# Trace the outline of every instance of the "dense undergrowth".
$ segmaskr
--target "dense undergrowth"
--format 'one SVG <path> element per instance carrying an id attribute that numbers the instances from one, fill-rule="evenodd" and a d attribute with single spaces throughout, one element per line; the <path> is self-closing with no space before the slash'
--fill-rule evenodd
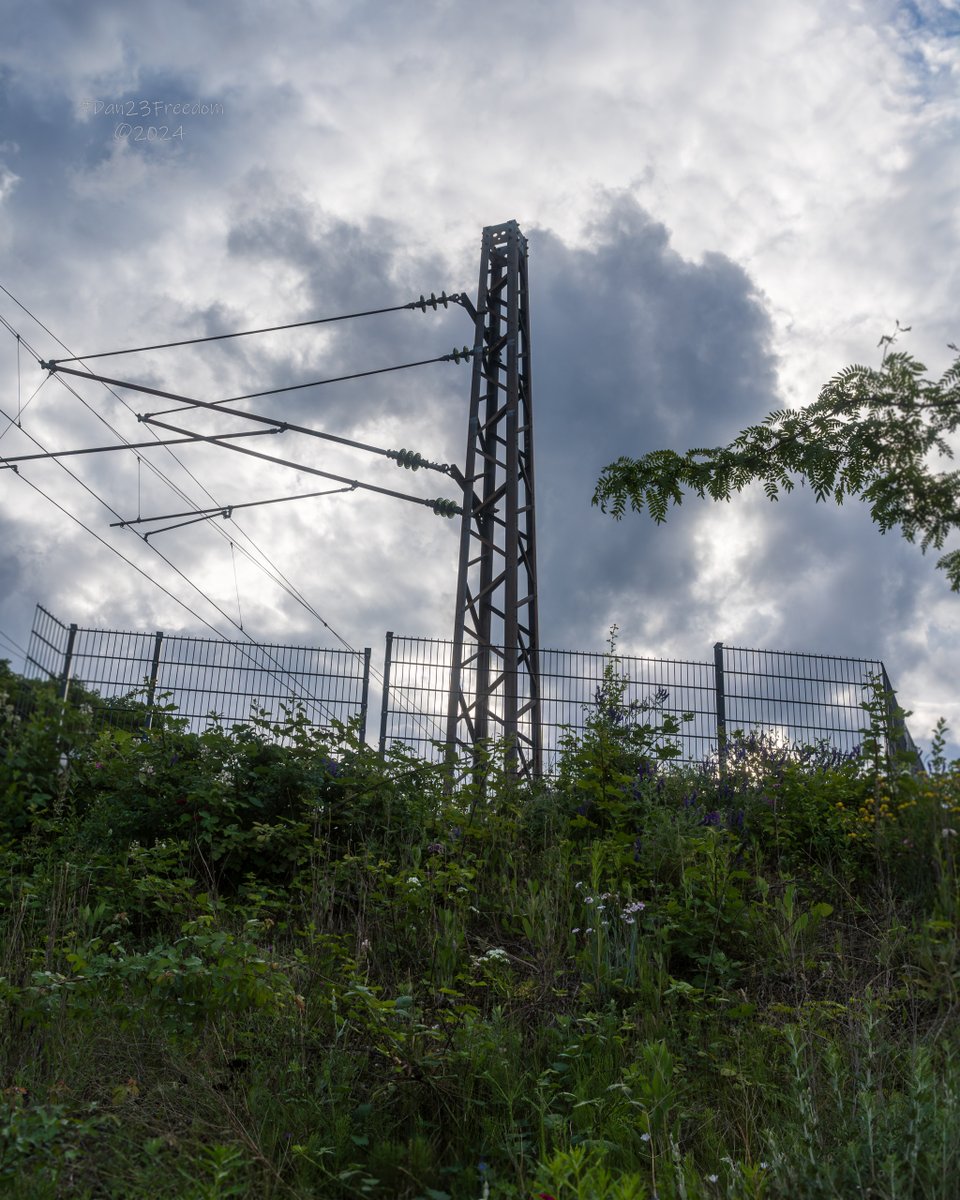
<path id="1" fill-rule="evenodd" d="M 670 760 L 676 725 L 656 707 L 627 711 L 613 661 L 583 736 L 567 738 L 560 775 L 550 784 L 515 785 L 495 751 L 449 795 L 443 771 L 397 751 L 382 761 L 347 728 L 321 738 L 296 719 L 192 735 L 161 709 L 149 730 L 94 727 L 89 715 L 32 687 L 19 716 L 9 698 L 27 685 L 5 671 L 0 688 L 0 862 L 3 866 L 0 953 L 0 1193 L 12 1197 L 328 1197 L 599 1200 L 850 1197 L 955 1199 L 960 1171 L 960 938 L 956 860 L 960 810 L 960 764 L 943 762 L 941 728 L 927 775 L 885 759 L 882 701 L 866 700 L 864 757 L 845 761 L 822 747 L 793 753 L 753 735 L 733 740 L 724 768 L 678 769 Z"/>

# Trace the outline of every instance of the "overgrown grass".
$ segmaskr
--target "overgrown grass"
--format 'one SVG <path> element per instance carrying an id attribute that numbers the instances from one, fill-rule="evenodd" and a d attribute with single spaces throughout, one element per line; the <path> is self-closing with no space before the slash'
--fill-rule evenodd
<path id="1" fill-rule="evenodd" d="M 821 747 L 797 755 L 755 737 L 736 740 L 723 771 L 671 766 L 672 725 L 654 707 L 627 711 L 613 671 L 582 737 L 570 738 L 554 785 L 515 786 L 495 752 L 449 796 L 442 771 L 398 752 L 383 762 L 348 729 L 321 739 L 299 722 L 189 735 L 169 713 L 150 733 L 84 728 L 83 716 L 37 696 L 26 717 L 0 704 L 0 861 L 3 867 L 0 957 L 0 1193 L 14 1197 L 323 1197 L 731 1200 L 853 1196 L 955 1200 L 960 1169 L 960 931 L 956 858 L 960 811 L 960 765 L 942 761 L 942 728 L 929 775 L 914 775 L 881 754 L 876 704 L 867 760 L 841 761 Z"/>

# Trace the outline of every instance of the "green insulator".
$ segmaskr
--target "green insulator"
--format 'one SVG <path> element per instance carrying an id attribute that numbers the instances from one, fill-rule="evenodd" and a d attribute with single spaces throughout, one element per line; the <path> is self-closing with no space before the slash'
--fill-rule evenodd
<path id="1" fill-rule="evenodd" d="M 408 450 L 404 448 L 398 451 L 390 451 L 389 455 L 397 461 L 398 465 L 407 469 L 418 470 L 426 461 L 419 452 Z"/>
<path id="2" fill-rule="evenodd" d="M 469 347 L 465 346 L 459 349 L 455 348 L 452 352 L 451 357 L 455 363 L 459 364 L 462 361 L 469 361 L 473 352 Z"/>
<path id="3" fill-rule="evenodd" d="M 437 515 L 449 518 L 453 518 L 461 512 L 461 508 L 455 501 L 442 498 L 437 498 L 431 502 L 431 508 Z"/>

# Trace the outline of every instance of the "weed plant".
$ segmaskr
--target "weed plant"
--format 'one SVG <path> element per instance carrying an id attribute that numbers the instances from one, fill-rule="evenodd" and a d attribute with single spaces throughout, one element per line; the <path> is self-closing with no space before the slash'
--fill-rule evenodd
<path id="1" fill-rule="evenodd" d="M 614 655 L 582 734 L 568 736 L 554 781 L 516 785 L 497 746 L 451 791 L 445 771 L 398 750 L 379 758 L 349 726 L 318 734 L 299 715 L 191 734 L 168 708 L 151 725 L 103 728 L 35 686 L 27 706 L 9 701 L 30 687 L 5 671 L 0 709 L 0 1194 L 13 1197 L 348 1198 L 403 1200 L 795 1200 L 806 1197 L 955 1200 L 960 1172 L 960 931 L 957 865 L 960 763 L 947 764 L 941 723 L 927 774 L 887 757 L 880 699 L 865 698 L 865 754 L 841 759 L 826 747 L 787 749 L 755 734 L 732 739 L 724 759 L 695 770 L 675 766 L 679 723 L 663 710 L 663 695 L 629 706 Z"/>

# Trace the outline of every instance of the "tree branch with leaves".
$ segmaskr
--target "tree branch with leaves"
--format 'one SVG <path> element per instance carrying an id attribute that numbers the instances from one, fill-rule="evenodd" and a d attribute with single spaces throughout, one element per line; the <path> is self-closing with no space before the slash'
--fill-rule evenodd
<path id="1" fill-rule="evenodd" d="M 727 447 L 690 449 L 684 455 L 671 450 L 652 451 L 639 458 L 622 457 L 603 469 L 592 502 L 619 520 L 629 507 L 639 514 L 645 508 L 657 523 L 665 522 L 670 505 L 680 506 L 687 491 L 716 500 L 727 500 L 753 482 L 761 482 L 770 501 L 793 489 L 797 481 L 810 485 L 818 501 L 856 496 L 869 505 L 872 519 L 883 533 L 898 526 L 907 540 L 940 550 L 951 533 L 960 529 L 960 472 L 936 470 L 933 457 L 953 458 L 948 438 L 960 427 L 960 348 L 949 345 L 958 356 L 939 380 L 926 378 L 927 367 L 906 353 L 889 351 L 895 334 L 880 340 L 888 348 L 878 369 L 853 364 L 826 383 L 815 403 L 804 409 L 773 411 L 763 423 L 744 429 Z M 936 565 L 945 571 L 953 591 L 960 591 L 960 549 L 941 556 Z"/>

